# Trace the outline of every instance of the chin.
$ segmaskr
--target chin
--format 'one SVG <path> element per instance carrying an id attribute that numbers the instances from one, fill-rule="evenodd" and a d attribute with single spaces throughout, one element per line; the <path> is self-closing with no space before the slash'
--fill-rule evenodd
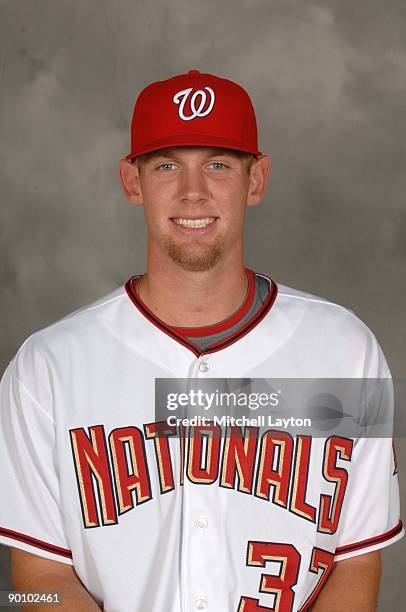
<path id="1" fill-rule="evenodd" d="M 181 268 L 187 271 L 202 272 L 207 271 L 213 268 L 217 262 L 212 260 L 204 259 L 192 258 L 184 257 L 186 258 L 173 259 Z"/>
<path id="2" fill-rule="evenodd" d="M 218 239 L 213 243 L 208 245 L 186 244 L 180 244 L 175 242 L 170 238 L 165 241 L 165 247 L 167 252 L 171 259 L 183 269 L 189 271 L 203 272 L 212 269 L 219 262 L 222 256 L 224 248 L 222 240 Z"/>

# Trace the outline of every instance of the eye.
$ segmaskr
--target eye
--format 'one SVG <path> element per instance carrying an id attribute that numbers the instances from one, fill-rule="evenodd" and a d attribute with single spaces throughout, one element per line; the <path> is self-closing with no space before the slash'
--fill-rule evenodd
<path id="1" fill-rule="evenodd" d="M 162 170 L 160 171 L 168 172 L 172 170 L 175 166 L 175 164 L 171 162 L 165 162 L 163 163 L 162 163 L 157 166 L 157 170 Z"/>
<path id="2" fill-rule="evenodd" d="M 211 162 L 210 166 L 217 170 L 221 170 L 226 168 L 228 167 L 224 162 L 214 161 L 216 162 Z"/>

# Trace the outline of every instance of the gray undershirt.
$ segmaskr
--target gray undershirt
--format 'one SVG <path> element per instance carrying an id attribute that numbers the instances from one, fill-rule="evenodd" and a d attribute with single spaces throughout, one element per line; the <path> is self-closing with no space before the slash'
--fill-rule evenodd
<path id="1" fill-rule="evenodd" d="M 255 292 L 252 304 L 245 316 L 233 326 L 226 328 L 224 331 L 206 336 L 193 336 L 187 337 L 189 341 L 198 346 L 200 350 L 205 351 L 209 345 L 222 340 L 238 331 L 249 320 L 255 315 L 264 303 L 270 291 L 270 285 L 269 280 L 255 274 Z"/>

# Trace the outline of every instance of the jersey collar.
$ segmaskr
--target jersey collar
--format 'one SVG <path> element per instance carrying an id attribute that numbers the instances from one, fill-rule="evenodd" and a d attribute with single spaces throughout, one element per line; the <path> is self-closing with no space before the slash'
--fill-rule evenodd
<path id="1" fill-rule="evenodd" d="M 190 350 L 198 357 L 219 351 L 238 341 L 256 327 L 271 309 L 277 296 L 278 288 L 275 282 L 269 277 L 265 275 L 260 275 L 268 280 L 270 286 L 270 290 L 266 300 L 259 310 L 240 328 L 235 331 L 225 338 L 208 346 L 203 352 L 197 345 L 184 336 L 194 334 L 185 333 L 195 328 L 180 328 L 169 326 L 152 312 L 141 299 L 136 291 L 137 281 L 141 275 L 136 275 L 129 278 L 125 285 L 125 289 L 128 296 L 134 305 L 141 313 L 146 318 L 163 332 Z M 255 275 L 253 271 L 246 269 L 250 283 L 248 295 L 240 309 L 223 322 L 203 328 L 196 328 L 199 330 L 210 330 L 211 334 L 216 325 L 221 325 L 226 323 L 230 319 L 234 321 L 231 325 L 235 323 L 235 317 L 239 317 L 241 309 L 247 311 L 249 307 L 249 301 L 251 294 L 255 289 Z"/>

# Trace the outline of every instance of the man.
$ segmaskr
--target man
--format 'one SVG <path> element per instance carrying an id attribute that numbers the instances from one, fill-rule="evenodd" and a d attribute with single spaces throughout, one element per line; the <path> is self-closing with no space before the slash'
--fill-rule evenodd
<path id="1" fill-rule="evenodd" d="M 147 86 L 140 95 L 133 112 L 131 153 L 119 163 L 120 180 L 129 203 L 144 207 L 148 236 L 147 273 L 134 276 L 108 295 L 28 338 L 6 369 L 1 386 L 0 482 L 5 493 L 0 504 L 0 541 L 12 547 L 12 567 L 16 589 L 63 592 L 65 609 L 148 612 L 290 610 L 375 610 L 380 572 L 380 548 L 403 536 L 391 438 L 368 438 L 295 436 L 280 430 L 232 426 L 224 433 L 218 425 L 170 425 L 155 413 L 155 380 L 184 378 L 196 383 L 212 379 L 386 378 L 390 376 L 383 353 L 371 331 L 349 310 L 323 299 L 284 286 L 243 266 L 243 228 L 247 207 L 258 204 L 264 195 L 270 169 L 270 158 L 258 150 L 256 120 L 248 94 L 234 82 L 195 71 Z"/>

